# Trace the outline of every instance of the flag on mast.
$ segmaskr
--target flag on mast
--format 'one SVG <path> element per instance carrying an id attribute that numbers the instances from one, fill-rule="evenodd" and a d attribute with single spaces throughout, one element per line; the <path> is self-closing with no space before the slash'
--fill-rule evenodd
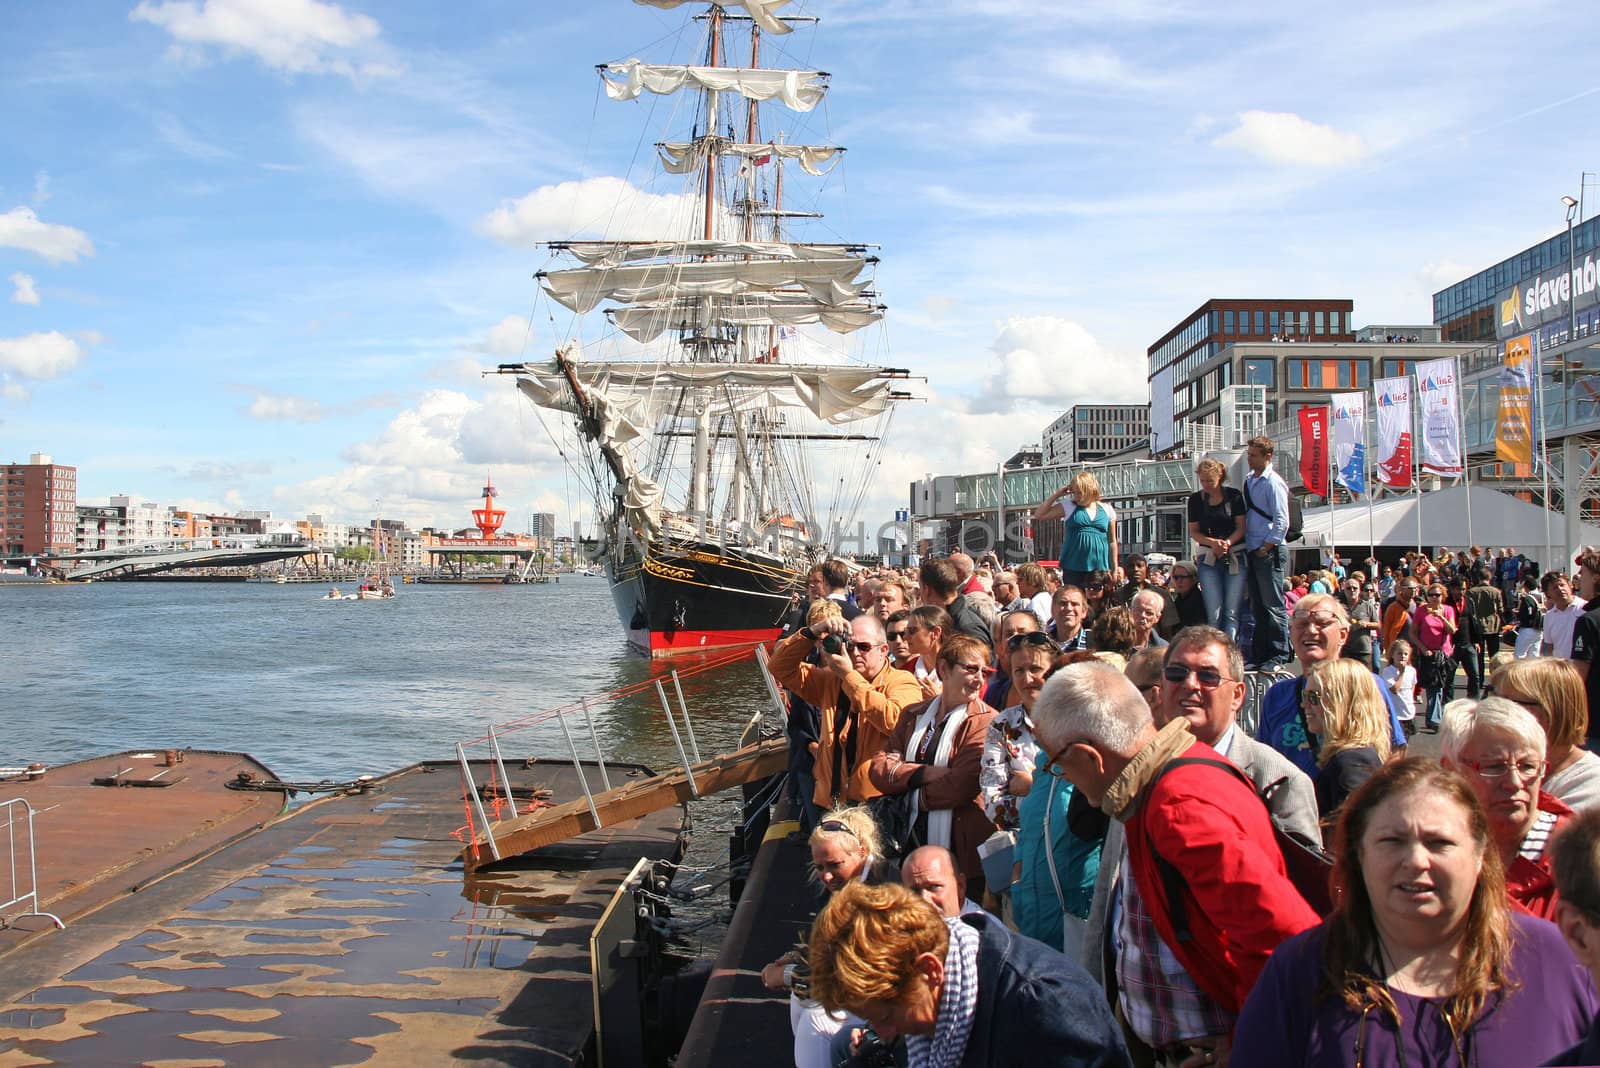
<path id="1" fill-rule="evenodd" d="M 1302 482 L 1311 493 L 1321 497 L 1330 495 L 1327 439 L 1328 407 L 1303 408 L 1298 414 L 1300 437 L 1300 456 L 1299 463 Z"/>
<path id="2" fill-rule="evenodd" d="M 1375 479 L 1385 486 L 1398 489 L 1410 488 L 1412 481 L 1412 426 L 1411 381 L 1408 376 L 1375 380 L 1374 384 L 1378 441 L 1375 471 Z"/>
<path id="3" fill-rule="evenodd" d="M 1354 495 L 1365 495 L 1366 433 L 1365 393 L 1361 392 L 1338 393 L 1331 396 L 1333 455 L 1336 481 Z"/>
<path id="4" fill-rule="evenodd" d="M 1417 362 L 1416 369 L 1422 424 L 1422 439 L 1421 470 L 1444 477 L 1459 478 L 1464 474 L 1461 446 L 1460 406 L 1456 357 Z"/>
<path id="5" fill-rule="evenodd" d="M 1520 464 L 1533 464 L 1535 424 L 1533 405 L 1535 374 L 1533 355 L 1534 338 L 1531 334 L 1507 340 L 1499 382 L 1496 442 L 1496 457 L 1499 461 Z"/>

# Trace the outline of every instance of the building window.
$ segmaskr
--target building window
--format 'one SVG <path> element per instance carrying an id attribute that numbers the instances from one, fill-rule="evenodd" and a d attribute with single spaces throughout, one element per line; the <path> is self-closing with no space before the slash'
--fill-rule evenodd
<path id="1" fill-rule="evenodd" d="M 1314 333 L 1318 336 L 1326 335 L 1325 313 L 1317 310 L 1314 314 Z"/>
<path id="2" fill-rule="evenodd" d="M 1244 360 L 1242 370 L 1242 384 L 1247 385 L 1273 387 L 1275 383 L 1275 360 L 1256 358 Z"/>
<path id="3" fill-rule="evenodd" d="M 1254 334 L 1261 335 L 1265 333 L 1264 323 L 1265 317 L 1264 311 L 1257 309 L 1254 313 Z"/>
<path id="4" fill-rule="evenodd" d="M 1231 310 L 1226 310 L 1223 314 L 1223 333 L 1232 335 L 1235 331 L 1235 313 Z"/>

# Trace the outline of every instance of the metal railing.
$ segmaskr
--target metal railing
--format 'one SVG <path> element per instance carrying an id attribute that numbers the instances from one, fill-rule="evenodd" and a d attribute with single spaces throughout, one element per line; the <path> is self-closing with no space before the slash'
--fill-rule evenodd
<path id="1" fill-rule="evenodd" d="M 9 851 L 9 898 L 0 903 L 0 927 L 14 927 L 17 920 L 37 917 L 50 920 L 57 929 L 65 929 L 64 923 L 56 914 L 39 910 L 33 822 L 34 810 L 27 800 L 18 798 L 0 802 L 0 809 L 4 809 Z M 7 919 L 7 912 L 20 905 L 28 905 L 28 911 L 20 913 L 13 919 Z M 19 827 L 23 832 L 24 840 L 19 843 Z M 25 891 L 21 880 L 25 874 L 27 882 Z"/>
<path id="2" fill-rule="evenodd" d="M 602 695 L 583 697 L 573 703 L 504 723 L 490 725 L 485 737 L 458 742 L 455 746 L 467 823 L 457 834 L 470 848 L 481 838 L 490 860 L 503 860 L 492 827 L 501 820 L 533 812 L 533 801 L 520 812 L 506 770 L 500 744 L 505 735 L 554 720 L 559 726 L 596 830 L 605 825 L 589 776 L 597 769 L 605 792 L 613 789 L 607 762 L 618 763 L 603 752 L 593 710 L 594 702 L 635 695 L 653 690 L 665 716 L 679 762 L 693 797 L 701 796 L 693 768 L 703 760 L 682 688 L 680 672 L 674 667 L 666 676 L 656 676 Z M 702 663 L 684 674 L 694 675 L 753 657 L 761 672 L 768 692 L 781 716 L 785 710 L 779 689 L 768 668 L 765 649 L 757 646 L 753 653 L 748 648 Z M 486 746 L 492 780 L 480 791 L 466 750 L 478 745 Z M 758 708 L 745 729 L 745 740 L 753 737 L 766 710 Z M 676 703 L 668 696 L 668 681 Z M 592 759 L 582 755 L 592 748 Z"/>

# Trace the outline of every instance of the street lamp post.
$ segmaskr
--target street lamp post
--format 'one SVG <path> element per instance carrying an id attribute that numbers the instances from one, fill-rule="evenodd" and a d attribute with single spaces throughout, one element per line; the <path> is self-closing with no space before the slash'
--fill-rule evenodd
<path id="1" fill-rule="evenodd" d="M 1576 298 L 1578 294 L 1578 285 L 1574 277 L 1575 267 L 1575 250 L 1573 236 L 1574 219 L 1580 203 L 1569 195 L 1564 195 L 1561 199 L 1566 208 L 1566 217 L 1569 257 L 1568 287 L 1569 319 L 1569 342 L 1576 340 Z"/>

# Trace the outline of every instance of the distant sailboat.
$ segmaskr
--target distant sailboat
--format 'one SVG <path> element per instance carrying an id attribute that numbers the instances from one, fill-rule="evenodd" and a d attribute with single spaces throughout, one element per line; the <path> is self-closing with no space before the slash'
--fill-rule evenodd
<path id="1" fill-rule="evenodd" d="M 695 95 L 690 139 L 656 145 L 665 172 L 685 178 L 694 209 L 682 233 L 653 240 L 570 240 L 549 242 L 551 251 L 577 265 L 538 274 L 545 294 L 579 316 L 602 310 L 605 340 L 621 350 L 617 359 L 592 358 L 572 339 L 548 361 L 500 366 L 534 404 L 566 413 L 604 531 L 603 561 L 628 639 L 649 655 L 662 656 L 774 639 L 806 570 L 853 520 L 875 469 L 879 444 L 908 372 L 847 358 L 825 334 L 801 334 L 805 327 L 847 336 L 881 321 L 868 245 L 794 241 L 784 234 L 787 223 L 821 215 L 782 206 L 785 161 L 816 178 L 828 175 L 845 150 L 831 145 L 790 144 L 761 134 L 762 104 L 780 103 L 795 113 L 811 112 L 829 88 L 826 72 L 761 68 L 762 35 L 792 32 L 772 0 L 722 0 L 705 11 L 704 65 L 660 66 L 632 59 L 599 67 L 606 93 L 617 101 L 681 91 Z M 733 39 L 748 47 L 749 66 L 729 66 L 726 58 Z M 656 8 L 677 7 L 692 0 L 635 0 Z"/>

